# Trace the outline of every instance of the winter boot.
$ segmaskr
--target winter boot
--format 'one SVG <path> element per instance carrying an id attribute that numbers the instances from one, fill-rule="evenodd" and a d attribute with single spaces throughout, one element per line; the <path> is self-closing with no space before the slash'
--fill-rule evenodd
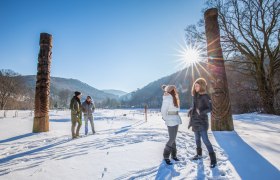
<path id="1" fill-rule="evenodd" d="M 164 147 L 163 158 L 165 159 L 169 159 L 171 151 L 171 148 L 170 147 L 166 145 L 165 149 Z"/>
<path id="2" fill-rule="evenodd" d="M 210 167 L 213 168 L 217 165 L 216 155 L 214 151 L 213 153 L 209 153 L 210 159 L 211 160 Z"/>
<path id="3" fill-rule="evenodd" d="M 167 165 L 172 165 L 172 164 L 169 158 L 172 150 L 173 150 L 173 148 L 167 145 L 166 145 L 164 149 L 163 156 L 165 161 Z"/>
<path id="4" fill-rule="evenodd" d="M 196 148 L 197 154 L 191 159 L 193 160 L 197 160 L 202 158 L 202 148 Z"/>
<path id="5" fill-rule="evenodd" d="M 170 159 L 164 159 L 166 164 L 168 165 L 172 165 L 172 161 L 171 163 Z"/>
<path id="6" fill-rule="evenodd" d="M 177 149 L 175 148 L 173 148 L 171 154 L 172 159 L 175 161 L 180 161 L 177 157 Z"/>

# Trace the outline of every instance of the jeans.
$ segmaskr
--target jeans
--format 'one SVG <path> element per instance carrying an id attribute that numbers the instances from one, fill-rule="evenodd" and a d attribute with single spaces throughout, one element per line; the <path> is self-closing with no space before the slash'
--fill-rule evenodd
<path id="1" fill-rule="evenodd" d="M 198 131 L 194 132 L 195 134 L 195 139 L 197 148 L 201 148 L 201 137 L 203 141 L 206 146 L 209 153 L 213 153 L 214 152 L 211 142 L 209 140 L 208 135 L 206 130 L 201 130 L 203 131 Z"/>
<path id="2" fill-rule="evenodd" d="M 89 115 L 84 115 L 85 125 L 85 133 L 87 136 L 88 132 L 88 122 L 89 120 L 91 125 L 92 131 L 92 133 L 95 133 L 94 127 L 93 116 L 92 115 L 88 116 Z"/>

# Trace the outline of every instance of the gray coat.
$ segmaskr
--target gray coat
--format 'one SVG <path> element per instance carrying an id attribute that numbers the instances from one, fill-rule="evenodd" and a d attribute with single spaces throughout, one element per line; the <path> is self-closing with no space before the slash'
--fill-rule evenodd
<path id="1" fill-rule="evenodd" d="M 84 101 L 82 104 L 82 108 L 84 115 L 88 116 L 92 116 L 93 111 L 94 113 L 95 108 L 95 104 L 92 102 L 91 101 L 88 105 L 87 101 Z"/>
<path id="2" fill-rule="evenodd" d="M 193 98 L 193 106 L 189 113 L 190 117 L 189 127 L 192 127 L 193 132 L 205 130 L 207 131 L 209 127 L 208 117 L 207 113 L 211 112 L 212 108 L 212 105 L 211 100 L 208 94 L 204 94 L 200 95 L 201 94 L 196 94 Z M 197 113 L 196 109 L 198 109 L 199 113 L 199 114 Z"/>

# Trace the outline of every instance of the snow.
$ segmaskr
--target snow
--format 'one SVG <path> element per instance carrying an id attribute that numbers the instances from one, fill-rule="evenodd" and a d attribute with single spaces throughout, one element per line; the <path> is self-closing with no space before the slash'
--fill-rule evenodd
<path id="1" fill-rule="evenodd" d="M 33 118 L 30 111 L 18 111 L 16 118 L 15 111 L 8 111 L 4 119 L 3 112 L 0 112 L 0 179 L 66 179 L 70 180 L 75 179 L 159 179 L 240 179 L 280 179 L 279 141 L 280 123 L 280 116 L 262 115 L 254 113 L 238 115 L 234 115 L 235 132 L 215 132 L 209 131 L 209 137 L 217 154 L 218 166 L 212 170 L 209 166 L 210 162 L 206 148 L 203 146 L 203 160 L 193 161 L 189 158 L 195 155 L 195 145 L 193 132 L 187 129 L 188 119 L 184 110 L 180 114 L 184 123 L 179 127 L 179 132 L 177 137 L 178 155 L 181 161 L 171 166 L 167 166 L 162 160 L 163 149 L 168 138 L 167 129 L 157 109 L 149 111 L 147 123 L 145 122 L 142 110 L 104 110 L 100 109 L 95 112 L 95 127 L 98 134 L 84 136 L 84 122 L 81 131 L 82 137 L 73 141 L 70 136 L 70 111 L 50 111 L 50 132 L 36 134 L 32 133 Z"/>
<path id="2" fill-rule="evenodd" d="M 235 122 L 234 122 L 236 130 L 239 136 L 250 146 L 254 149 L 261 155 L 274 165 L 280 171 L 280 141 L 279 137 L 280 133 L 280 117 L 278 116 L 262 114 L 250 113 L 252 114 L 248 114 L 236 115 L 234 116 Z"/>

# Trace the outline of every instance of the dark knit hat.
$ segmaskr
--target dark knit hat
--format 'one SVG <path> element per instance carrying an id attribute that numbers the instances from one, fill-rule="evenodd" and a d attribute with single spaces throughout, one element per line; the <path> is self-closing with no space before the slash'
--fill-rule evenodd
<path id="1" fill-rule="evenodd" d="M 87 98 L 92 99 L 91 96 L 87 96 Z"/>
<path id="2" fill-rule="evenodd" d="M 75 96 L 77 96 L 81 95 L 81 92 L 77 91 L 74 92 Z"/>

